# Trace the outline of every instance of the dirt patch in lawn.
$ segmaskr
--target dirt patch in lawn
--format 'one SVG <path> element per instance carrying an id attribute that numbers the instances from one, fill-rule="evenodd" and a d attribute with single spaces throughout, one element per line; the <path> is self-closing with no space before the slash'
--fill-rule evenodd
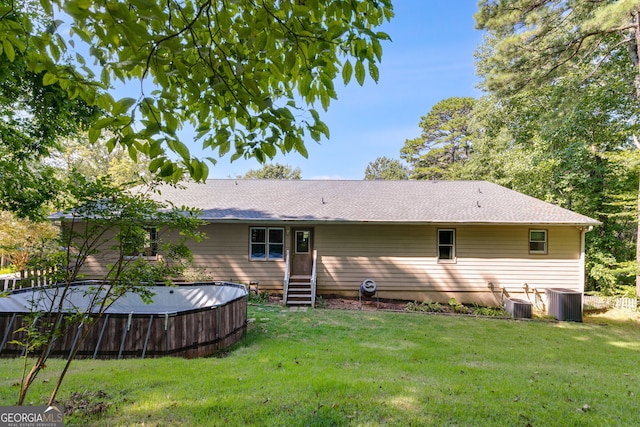
<path id="1" fill-rule="evenodd" d="M 323 297 L 317 305 L 320 308 L 351 310 L 381 310 L 404 311 L 408 302 L 409 301 L 382 299 L 378 300 L 370 298 L 360 300 L 356 298 L 350 298 L 334 296 Z"/>
<path id="2" fill-rule="evenodd" d="M 441 313 L 446 314 L 492 316 L 508 316 L 507 312 L 494 308 L 486 308 L 474 306 L 466 306 L 461 304 L 441 303 L 429 302 L 431 303 L 419 303 L 412 301 L 363 297 L 361 300 L 357 297 L 347 297 L 335 295 L 323 295 L 317 298 L 315 309 L 357 310 L 368 311 L 394 311 L 398 312 L 407 311 Z M 269 303 L 274 304 L 282 304 L 282 299 L 281 295 L 269 295 Z"/>
<path id="3" fill-rule="evenodd" d="M 405 311 L 406 306 L 409 301 L 385 299 L 363 298 L 361 302 L 357 297 L 352 298 L 333 295 L 323 296 L 316 301 L 316 308 L 321 309 L 361 310 L 366 310 L 371 311 L 378 310 L 401 311 Z M 271 295 L 268 302 L 275 304 L 282 304 L 282 297 L 279 295 Z"/>

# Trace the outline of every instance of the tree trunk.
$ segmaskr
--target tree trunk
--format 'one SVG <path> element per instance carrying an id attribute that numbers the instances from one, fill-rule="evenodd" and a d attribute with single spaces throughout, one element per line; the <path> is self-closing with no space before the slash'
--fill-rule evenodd
<path id="1" fill-rule="evenodd" d="M 637 218 L 638 223 L 636 243 L 636 294 L 637 298 L 640 298 L 640 185 L 639 183 L 638 200 Z"/>
<path id="2" fill-rule="evenodd" d="M 634 80 L 636 99 L 640 104 L 640 10 L 637 10 L 633 16 L 633 23 L 635 24 L 630 38 L 630 45 L 629 49 L 631 61 L 636 69 L 636 75 Z M 640 185 L 639 183 L 637 213 L 636 217 L 637 223 L 636 250 L 636 296 L 640 299 Z M 637 149 L 640 149 L 640 143 L 637 137 L 634 137 L 634 141 Z"/>

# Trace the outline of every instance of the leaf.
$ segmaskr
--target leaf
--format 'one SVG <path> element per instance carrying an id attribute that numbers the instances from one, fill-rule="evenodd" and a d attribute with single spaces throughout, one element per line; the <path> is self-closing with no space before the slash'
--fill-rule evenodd
<path id="1" fill-rule="evenodd" d="M 81 9 L 82 9 L 86 10 L 90 8 L 93 3 L 93 0 L 77 0 L 76 3 L 77 6 Z"/>
<path id="2" fill-rule="evenodd" d="M 287 71 L 293 69 L 296 64 L 297 59 L 296 52 L 295 50 L 291 49 L 285 53 L 285 58 L 284 65 Z"/>
<path id="3" fill-rule="evenodd" d="M 360 86 L 364 85 L 365 77 L 365 69 L 362 61 L 361 60 L 357 60 L 355 68 L 355 73 L 356 79 Z"/>
<path id="4" fill-rule="evenodd" d="M 374 35 L 376 35 L 377 39 L 382 40 L 386 40 L 390 41 L 392 40 L 388 33 L 382 32 L 378 32 Z"/>
<path id="5" fill-rule="evenodd" d="M 89 142 L 92 144 L 96 143 L 99 138 L 101 134 L 101 129 L 99 128 L 95 128 L 91 127 L 88 131 Z"/>
<path id="6" fill-rule="evenodd" d="M 261 148 L 265 155 L 271 159 L 275 156 L 277 152 L 275 147 L 273 144 L 265 143 L 261 143 Z"/>
<path id="7" fill-rule="evenodd" d="M 196 181 L 201 181 L 202 177 L 203 170 L 200 163 L 198 159 L 192 159 L 190 163 L 189 164 L 189 168 L 191 177 Z"/>
<path id="8" fill-rule="evenodd" d="M 301 138 L 297 138 L 294 144 L 294 146 L 297 152 L 302 155 L 305 159 L 308 158 L 308 154 L 305 144 L 304 146 L 304 142 Z"/>
<path id="9" fill-rule="evenodd" d="M 57 62 L 59 61 L 60 57 L 60 50 L 57 45 L 53 44 L 49 44 L 49 50 L 53 59 Z"/>
<path id="10" fill-rule="evenodd" d="M 370 61 L 368 65 L 369 65 L 369 72 L 372 78 L 375 82 L 378 82 L 379 78 L 379 70 L 377 66 L 374 62 Z"/>
<path id="11" fill-rule="evenodd" d="M 124 98 L 119 100 L 114 104 L 112 112 L 113 115 L 118 115 L 123 113 L 127 111 L 130 107 L 136 103 L 136 100 L 133 98 Z"/>
<path id="12" fill-rule="evenodd" d="M 173 162 L 164 159 L 164 163 L 161 168 L 160 171 L 159 175 L 162 177 L 169 177 L 173 175 L 174 171 L 174 166 Z"/>
<path id="13" fill-rule="evenodd" d="M 15 51 L 13 46 L 9 41 L 5 39 L 2 44 L 3 46 L 4 52 L 10 62 L 13 62 L 15 58 Z"/>
<path id="14" fill-rule="evenodd" d="M 289 133 L 285 133 L 282 147 L 282 151 L 286 153 L 289 153 L 293 149 L 295 141 L 293 136 Z"/>
<path id="15" fill-rule="evenodd" d="M 209 172 L 209 168 L 205 162 L 200 161 L 199 163 L 199 167 L 202 169 L 201 176 L 201 181 L 205 181 L 208 177 Z M 214 164 L 215 164 L 215 160 L 211 163 Z"/>
<path id="16" fill-rule="evenodd" d="M 158 157 L 151 161 L 149 165 L 149 170 L 154 173 L 163 165 L 166 159 L 167 158 L 162 157 Z"/>
<path id="17" fill-rule="evenodd" d="M 164 131 L 170 134 L 171 135 L 175 135 L 178 127 L 179 126 L 179 122 L 175 115 L 171 114 L 164 114 L 164 118 L 165 122 Z"/>
<path id="18" fill-rule="evenodd" d="M 130 145 L 126 148 L 128 148 L 128 153 L 131 159 L 135 162 L 139 161 L 138 160 L 138 150 L 132 145 Z"/>
<path id="19" fill-rule="evenodd" d="M 106 117 L 96 121 L 93 126 L 96 129 L 102 129 L 107 127 L 114 123 L 115 119 L 116 118 L 110 117 Z"/>
<path id="20" fill-rule="evenodd" d="M 379 40 L 374 38 L 373 40 L 372 38 L 372 43 L 373 51 L 378 61 L 381 61 L 382 57 L 382 46 Z"/>
<path id="21" fill-rule="evenodd" d="M 106 93 L 101 93 L 96 99 L 96 105 L 100 108 L 106 111 L 110 111 L 112 110 L 112 106 L 115 102 L 113 98 L 110 94 Z"/>
<path id="22" fill-rule="evenodd" d="M 171 139 L 167 141 L 167 143 L 170 149 L 177 154 L 181 156 L 183 160 L 188 161 L 190 160 L 190 154 L 189 150 L 185 144 L 180 141 L 176 139 Z"/>
<path id="23" fill-rule="evenodd" d="M 330 97 L 327 91 L 324 90 L 320 92 L 320 98 L 322 106 L 325 111 L 327 111 L 330 104 Z"/>
<path id="24" fill-rule="evenodd" d="M 294 4 L 292 8 L 293 16 L 300 17 L 304 17 L 308 15 L 309 13 L 309 9 L 307 6 Z"/>
<path id="25" fill-rule="evenodd" d="M 162 145 L 160 141 L 153 141 L 149 146 L 149 152 L 148 154 L 150 158 L 154 158 L 154 159 L 163 153 Z"/>
<path id="26" fill-rule="evenodd" d="M 347 85 L 350 81 L 352 77 L 353 73 L 353 67 L 350 61 L 348 60 L 347 60 L 344 65 L 342 69 L 342 76 L 344 84 Z"/>
<path id="27" fill-rule="evenodd" d="M 56 75 L 49 72 L 47 72 L 43 77 L 43 85 L 46 86 L 52 85 L 58 82 L 58 78 Z"/>
<path id="28" fill-rule="evenodd" d="M 46 15 L 51 15 L 53 12 L 51 1 L 47 0 L 40 0 L 40 4 L 44 11 Z"/>

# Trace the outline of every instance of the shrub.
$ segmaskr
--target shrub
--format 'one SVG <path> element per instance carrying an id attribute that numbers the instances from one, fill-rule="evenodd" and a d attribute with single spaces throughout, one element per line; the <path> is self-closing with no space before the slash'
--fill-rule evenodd
<path id="1" fill-rule="evenodd" d="M 444 307 L 440 303 L 431 301 L 419 303 L 415 301 L 414 302 L 410 302 L 406 304 L 405 311 L 431 312 L 440 312 L 444 311 Z"/>
<path id="2" fill-rule="evenodd" d="M 465 306 L 457 301 L 455 298 L 451 298 L 448 303 L 451 308 L 457 313 L 469 313 L 469 309 Z"/>
<path id="3" fill-rule="evenodd" d="M 250 304 L 259 305 L 265 304 L 269 303 L 269 294 L 265 292 L 256 292 L 258 293 L 249 292 L 248 297 L 248 301 Z"/>
<path id="4" fill-rule="evenodd" d="M 485 307 L 474 305 L 473 310 L 474 314 L 483 316 L 506 317 L 510 315 L 503 309 L 498 307 Z"/>

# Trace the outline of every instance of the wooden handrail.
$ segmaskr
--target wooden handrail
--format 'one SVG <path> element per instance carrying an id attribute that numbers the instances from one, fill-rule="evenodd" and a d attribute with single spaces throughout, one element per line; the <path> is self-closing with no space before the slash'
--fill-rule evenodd
<path id="1" fill-rule="evenodd" d="M 287 303 L 288 287 L 290 279 L 290 254 L 289 250 L 286 251 L 285 268 L 285 272 L 283 282 L 283 302 L 286 306 Z"/>
<path id="2" fill-rule="evenodd" d="M 316 291 L 316 270 L 317 254 L 317 250 L 313 251 L 312 265 L 311 286 L 312 290 L 311 295 L 311 305 L 313 309 L 315 307 Z"/>

